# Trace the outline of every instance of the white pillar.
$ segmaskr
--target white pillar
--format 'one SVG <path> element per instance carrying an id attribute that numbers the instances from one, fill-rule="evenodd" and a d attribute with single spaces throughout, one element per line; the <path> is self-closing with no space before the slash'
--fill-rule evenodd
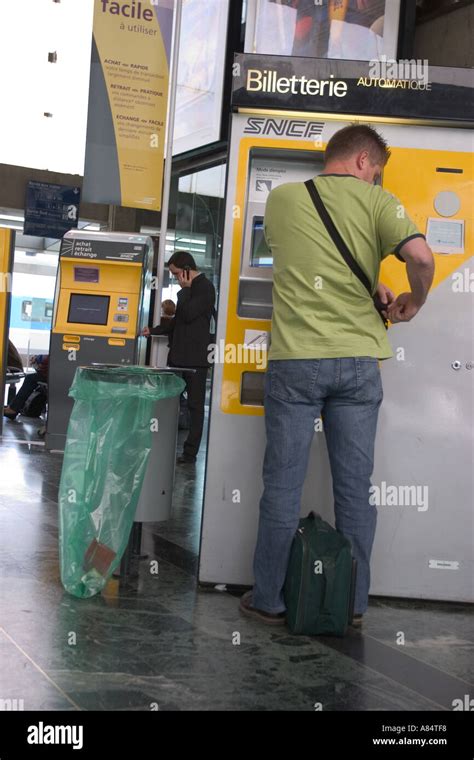
<path id="1" fill-rule="evenodd" d="M 173 149 L 173 140 L 176 104 L 176 95 L 178 75 L 178 68 L 179 48 L 182 14 L 182 0 L 175 0 L 173 39 L 169 85 L 169 108 L 166 135 L 166 151 L 163 186 L 159 248 L 157 267 L 157 290 L 155 294 L 153 321 L 153 326 L 159 324 L 161 317 L 161 308 L 166 246 L 166 235 L 168 227 L 169 204 L 170 192 Z M 153 340 L 150 361 L 151 366 L 157 366 L 158 340 Z"/>

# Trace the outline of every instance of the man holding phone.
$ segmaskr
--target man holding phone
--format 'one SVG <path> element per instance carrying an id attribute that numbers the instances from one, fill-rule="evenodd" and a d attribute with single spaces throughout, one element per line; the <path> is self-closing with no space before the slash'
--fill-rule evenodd
<path id="1" fill-rule="evenodd" d="M 142 334 L 148 337 L 156 335 L 168 335 L 170 340 L 170 349 L 168 359 L 169 366 L 193 369 L 195 372 L 182 372 L 185 381 L 190 419 L 190 427 L 187 439 L 184 443 L 182 455 L 178 457 L 178 464 L 195 464 L 201 441 L 204 419 L 206 383 L 209 364 L 208 357 L 208 348 L 210 340 L 210 321 L 215 309 L 215 289 L 212 283 L 198 270 L 194 259 L 190 253 L 185 251 L 177 251 L 170 258 L 167 265 L 171 274 L 176 277 L 181 287 L 177 297 L 176 315 L 168 324 L 162 324 L 152 329 L 145 327 Z"/>

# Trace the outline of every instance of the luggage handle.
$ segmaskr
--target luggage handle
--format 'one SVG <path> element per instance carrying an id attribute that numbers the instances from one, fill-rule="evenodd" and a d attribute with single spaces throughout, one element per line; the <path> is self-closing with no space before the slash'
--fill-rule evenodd
<path id="1" fill-rule="evenodd" d="M 317 513 L 313 511 L 311 511 L 307 514 L 306 519 L 310 519 L 322 521 L 322 516 Z"/>

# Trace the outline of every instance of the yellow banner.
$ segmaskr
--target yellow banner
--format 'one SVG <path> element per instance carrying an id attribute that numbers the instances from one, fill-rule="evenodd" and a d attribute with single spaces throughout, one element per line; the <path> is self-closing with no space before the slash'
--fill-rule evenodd
<path id="1" fill-rule="evenodd" d="M 0 391 L 3 407 L 4 387 L 5 375 L 7 363 L 8 351 L 8 334 L 10 302 L 12 283 L 13 253 L 15 234 L 12 230 L 6 229 L 0 229 Z M 0 422 L 0 434 L 1 432 L 3 418 Z"/>
<path id="2" fill-rule="evenodd" d="M 92 202 L 155 210 L 161 209 L 163 169 L 173 8 L 174 0 L 131 0 L 127 2 L 114 2 L 110 0 L 95 0 L 93 42 L 87 144 L 83 199 Z"/>

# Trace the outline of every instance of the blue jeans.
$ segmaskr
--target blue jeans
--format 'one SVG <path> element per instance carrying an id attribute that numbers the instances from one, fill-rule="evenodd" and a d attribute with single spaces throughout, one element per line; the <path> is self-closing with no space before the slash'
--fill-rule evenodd
<path id="1" fill-rule="evenodd" d="M 266 375 L 265 398 L 265 418 L 267 442 L 263 470 L 264 491 L 261 499 L 258 535 L 254 561 L 255 584 L 252 595 L 252 605 L 273 614 L 285 611 L 283 589 L 292 541 L 298 525 L 302 493 L 316 420 L 322 416 L 332 475 L 336 528 L 351 541 L 353 554 L 357 561 L 357 577 L 354 613 L 361 614 L 367 609 L 370 580 L 370 558 L 376 524 L 376 507 L 369 504 L 370 479 L 373 471 L 374 447 L 378 414 L 383 394 L 378 360 L 368 357 L 271 361 Z M 308 511 L 317 510 L 318 496 L 315 492 L 314 503 L 308 505 Z"/>

